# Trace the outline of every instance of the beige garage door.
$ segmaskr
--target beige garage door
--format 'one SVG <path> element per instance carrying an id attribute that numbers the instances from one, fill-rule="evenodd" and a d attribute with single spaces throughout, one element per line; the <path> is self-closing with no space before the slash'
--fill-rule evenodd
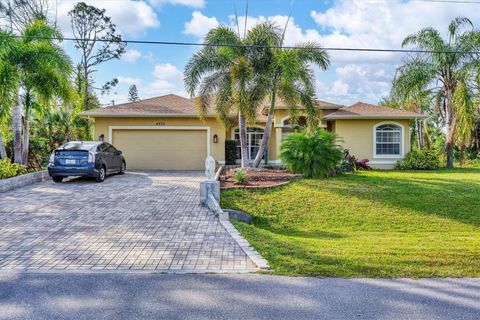
<path id="1" fill-rule="evenodd" d="M 121 130 L 113 130 L 113 145 L 118 149 L 122 151 L 127 163 L 127 169 L 140 170 L 203 170 L 207 153 L 206 130 Z"/>

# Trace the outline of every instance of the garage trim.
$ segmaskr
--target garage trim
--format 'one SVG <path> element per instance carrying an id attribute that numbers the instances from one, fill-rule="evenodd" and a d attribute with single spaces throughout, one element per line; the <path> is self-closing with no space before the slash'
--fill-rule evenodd
<path id="1" fill-rule="evenodd" d="M 108 126 L 109 134 L 109 143 L 112 144 L 113 138 L 113 130 L 192 130 L 196 131 L 197 130 L 207 130 L 207 156 L 210 156 L 210 127 L 204 126 Z"/>

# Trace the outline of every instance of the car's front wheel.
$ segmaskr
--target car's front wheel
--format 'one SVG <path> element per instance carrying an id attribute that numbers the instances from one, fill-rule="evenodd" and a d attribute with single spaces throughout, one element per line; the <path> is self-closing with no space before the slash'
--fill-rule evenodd
<path id="1" fill-rule="evenodd" d="M 123 161 L 120 169 L 119 174 L 124 174 L 126 171 L 126 163 L 124 162 Z"/>
<path id="2" fill-rule="evenodd" d="M 106 170 L 105 166 L 102 166 L 99 171 L 96 177 L 96 182 L 103 182 L 105 180 L 106 174 Z"/>
<path id="3" fill-rule="evenodd" d="M 63 177 L 59 176 L 53 176 L 52 179 L 55 183 L 61 183 L 63 181 Z"/>

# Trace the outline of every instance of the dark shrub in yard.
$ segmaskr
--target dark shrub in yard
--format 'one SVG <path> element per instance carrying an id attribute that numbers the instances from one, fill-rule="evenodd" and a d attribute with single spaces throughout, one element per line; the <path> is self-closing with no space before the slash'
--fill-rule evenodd
<path id="1" fill-rule="evenodd" d="M 438 153 L 434 150 L 428 149 L 424 149 L 420 150 L 413 150 L 408 153 L 403 161 L 397 162 L 396 168 L 402 170 L 433 170 L 438 169 L 440 165 L 440 161 Z"/>
<path id="2" fill-rule="evenodd" d="M 234 140 L 226 140 L 225 143 L 225 161 L 227 165 L 234 165 L 236 164 L 237 154 L 237 142 Z"/>
<path id="3" fill-rule="evenodd" d="M 339 171 L 344 172 L 350 172 L 360 170 L 369 170 L 373 169 L 368 165 L 369 160 L 367 159 L 358 160 L 355 156 L 351 155 L 350 154 L 348 149 L 343 150 L 343 157 L 340 163 Z"/>
<path id="4" fill-rule="evenodd" d="M 293 133 L 285 138 L 281 146 L 280 158 L 290 172 L 300 173 L 309 178 L 326 177 L 334 175 L 339 164 L 342 158 L 342 152 L 340 148 L 337 144 L 337 136 L 333 133 L 320 129 L 311 131 L 303 131 L 299 133 Z"/>

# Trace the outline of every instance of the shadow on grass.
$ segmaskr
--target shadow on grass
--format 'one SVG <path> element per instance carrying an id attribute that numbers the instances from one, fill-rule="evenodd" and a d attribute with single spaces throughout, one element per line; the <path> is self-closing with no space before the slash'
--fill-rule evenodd
<path id="1" fill-rule="evenodd" d="M 428 172 L 412 172 L 411 176 L 400 177 L 395 175 L 389 176 L 371 176 L 354 175 L 335 178 L 328 186 L 328 190 L 346 197 L 354 197 L 382 203 L 389 206 L 408 209 L 421 213 L 455 220 L 469 225 L 480 226 L 480 169 L 463 169 L 454 171 L 443 170 Z M 318 188 L 314 180 L 303 180 L 301 185 L 310 188 Z M 462 179 L 461 176 L 478 172 L 478 182 L 470 178 Z M 459 179 L 443 178 L 436 177 L 446 173 L 459 175 Z"/>

